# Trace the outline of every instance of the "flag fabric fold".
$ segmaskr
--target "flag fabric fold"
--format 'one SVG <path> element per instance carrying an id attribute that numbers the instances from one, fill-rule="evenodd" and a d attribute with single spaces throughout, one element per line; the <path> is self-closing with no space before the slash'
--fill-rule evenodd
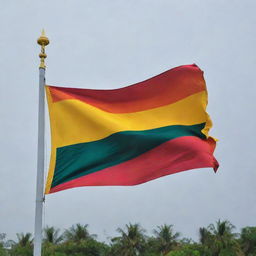
<path id="1" fill-rule="evenodd" d="M 50 164 L 45 192 L 47 194 L 75 187 L 84 186 L 130 185 L 140 184 L 159 177 L 195 168 L 211 167 L 216 171 L 219 165 L 213 155 L 216 141 L 207 134 L 212 125 L 211 119 L 206 111 L 207 103 L 207 91 L 202 71 L 194 64 L 182 66 L 169 70 L 159 75 L 134 85 L 112 90 L 101 90 L 70 88 L 51 86 L 46 86 L 46 92 L 50 117 L 52 145 Z"/>

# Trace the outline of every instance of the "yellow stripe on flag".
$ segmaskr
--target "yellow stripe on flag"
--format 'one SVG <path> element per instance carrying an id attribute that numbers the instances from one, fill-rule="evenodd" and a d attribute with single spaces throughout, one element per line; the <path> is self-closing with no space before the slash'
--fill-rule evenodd
<path id="1" fill-rule="evenodd" d="M 138 131 L 157 128 L 172 125 L 192 125 L 200 123 L 207 122 L 207 126 L 211 126 L 211 122 L 205 110 L 205 104 L 208 92 L 204 91 L 203 92 L 197 93 L 175 103 L 161 107 L 139 112 L 121 114 L 117 114 L 106 112 L 95 107 L 78 100 L 66 100 L 50 104 L 49 107 L 52 122 L 52 138 L 54 138 L 54 143 L 55 147 L 60 147 L 68 145 L 99 140 L 117 132 L 138 130 Z M 48 94 L 48 99 L 50 98 Z"/>

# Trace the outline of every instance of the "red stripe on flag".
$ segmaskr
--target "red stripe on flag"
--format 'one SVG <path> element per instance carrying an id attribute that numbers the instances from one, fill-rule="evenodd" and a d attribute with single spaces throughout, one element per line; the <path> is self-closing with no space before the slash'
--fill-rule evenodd
<path id="1" fill-rule="evenodd" d="M 117 113 L 128 113 L 141 111 L 158 107 L 170 104 L 206 89 L 203 73 L 196 65 L 184 65 L 167 71 L 154 77 L 139 83 L 130 86 L 112 90 L 98 90 L 86 89 L 70 88 L 49 86 L 53 102 L 57 102 L 63 100 L 76 99 L 101 109 L 108 112 Z"/>
<path id="2" fill-rule="evenodd" d="M 199 168 L 212 167 L 216 172 L 218 168 L 218 163 L 212 154 L 215 147 L 215 141 L 212 139 L 205 140 L 192 136 L 185 136 L 187 137 L 182 137 L 171 140 L 135 158 L 115 166 L 110 167 L 64 183 L 52 188 L 49 193 L 52 193 L 66 189 L 77 187 L 86 186 L 123 186 L 136 185 L 167 175 L 191 169 Z"/>

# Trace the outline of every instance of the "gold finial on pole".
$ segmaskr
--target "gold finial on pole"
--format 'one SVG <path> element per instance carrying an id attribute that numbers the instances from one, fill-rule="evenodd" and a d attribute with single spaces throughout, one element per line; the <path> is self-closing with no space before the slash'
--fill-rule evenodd
<path id="1" fill-rule="evenodd" d="M 45 32 L 46 31 L 42 30 L 42 33 L 40 37 L 38 38 L 37 42 L 40 46 L 41 44 L 41 53 L 39 54 L 40 60 L 40 64 L 39 68 L 43 68 L 44 69 L 46 68 L 45 63 L 45 58 L 47 58 L 47 54 L 45 52 L 45 46 L 49 44 L 49 39 L 46 37 Z"/>

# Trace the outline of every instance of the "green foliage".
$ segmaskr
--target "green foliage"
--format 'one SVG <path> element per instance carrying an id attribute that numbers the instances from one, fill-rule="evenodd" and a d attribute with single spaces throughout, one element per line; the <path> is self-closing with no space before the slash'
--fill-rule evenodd
<path id="1" fill-rule="evenodd" d="M 75 225 L 74 225 L 70 228 L 65 231 L 63 237 L 64 235 L 64 240 L 67 241 L 80 242 L 84 240 L 88 240 L 89 239 L 97 237 L 94 235 L 90 235 L 88 230 L 88 226 L 87 224 L 85 225 L 77 224 Z"/>
<path id="2" fill-rule="evenodd" d="M 117 232 L 122 236 L 116 237 L 112 239 L 113 247 L 111 252 L 113 256 L 115 255 L 118 256 L 122 255 L 123 256 L 135 256 L 139 255 L 144 252 L 145 244 L 145 237 L 144 233 L 145 231 L 141 228 L 139 224 L 128 224 L 130 225 L 126 225 L 126 230 L 124 230 L 120 228 L 117 229 Z"/>
<path id="3" fill-rule="evenodd" d="M 75 256 L 102 256 L 107 254 L 109 247 L 103 243 L 99 242 L 95 240 L 96 236 L 89 233 L 88 229 L 88 225 L 77 224 L 64 231 L 63 235 L 59 235 L 59 230 L 52 227 L 47 227 L 44 231 L 44 241 L 45 241 L 43 249 L 43 256 L 66 256 L 70 255 Z"/>
<path id="4" fill-rule="evenodd" d="M 165 225 L 160 226 L 159 225 L 155 231 L 154 229 L 154 232 L 156 236 L 156 247 L 157 251 L 160 255 L 164 255 L 174 248 L 176 245 L 177 247 L 177 240 L 180 235 L 179 233 L 173 231 L 173 226 L 164 224 Z"/>
<path id="5" fill-rule="evenodd" d="M 32 245 L 31 247 L 27 246 L 25 247 L 15 246 L 9 251 L 9 255 L 12 256 L 33 256 L 33 254 Z"/>
<path id="6" fill-rule="evenodd" d="M 237 234 L 232 231 L 235 229 L 235 226 L 233 225 L 228 221 L 227 220 L 223 221 L 218 220 L 214 226 L 214 224 L 210 224 L 207 229 L 205 228 L 200 228 L 199 230 L 199 234 L 200 238 L 199 239 L 202 245 L 204 246 L 205 250 L 209 255 L 214 256 L 238 256 L 243 255 L 240 245 L 237 239 Z"/>
<path id="7" fill-rule="evenodd" d="M 255 256 L 256 254 L 256 227 L 246 227 L 241 230 L 241 238 L 240 236 L 241 246 L 243 251 L 245 255 L 250 256 Z"/>
<path id="8" fill-rule="evenodd" d="M 12 256 L 33 256 L 33 248 L 32 243 L 33 241 L 31 233 L 20 233 L 16 235 L 18 240 L 16 243 L 14 242 L 10 251 L 9 250 L 9 255 Z"/>
<path id="9" fill-rule="evenodd" d="M 2 243 L 0 243 L 0 256 L 8 256 L 7 252 L 4 248 Z"/>
<path id="10" fill-rule="evenodd" d="M 167 256 L 212 256 L 209 251 L 205 248 L 205 246 L 195 243 L 191 244 L 184 243 L 186 244 L 181 244 L 174 250 L 170 252 Z"/>
<path id="11" fill-rule="evenodd" d="M 146 236 L 145 230 L 138 224 L 127 224 L 124 229 L 118 228 L 117 231 L 119 235 L 112 238 L 110 245 L 96 240 L 96 236 L 89 233 L 87 225 L 76 224 L 71 227 L 61 234 L 59 229 L 52 227 L 46 227 L 44 231 L 42 252 L 42 256 L 256 256 L 256 227 L 246 227 L 241 230 L 240 236 L 234 232 L 234 226 L 228 221 L 222 221 L 218 220 L 215 224 L 211 224 L 207 227 L 203 227 L 199 229 L 199 241 L 198 243 L 186 238 L 179 239 L 181 234 L 174 232 L 172 225 L 165 224 L 156 228 L 153 232 L 153 236 Z M 23 233 L 17 234 L 17 241 L 7 240 L 4 233 L 0 233 L 0 256 L 33 256 L 33 240 L 31 233 Z"/>
<path id="12" fill-rule="evenodd" d="M 6 234 L 4 233 L 0 233 L 0 256 L 8 256 L 7 252 L 4 247 L 5 243 Z"/>
<path id="13" fill-rule="evenodd" d="M 21 247 L 23 248 L 29 246 L 33 245 L 32 244 L 32 234 L 30 233 L 18 233 L 20 234 L 16 234 L 18 239 L 18 243 L 17 241 L 16 245 Z"/>
<path id="14" fill-rule="evenodd" d="M 84 240 L 77 242 L 69 241 L 62 244 L 49 246 L 45 247 L 43 251 L 43 256 L 66 256 L 70 255 L 75 256 L 102 256 L 107 255 L 108 250 L 108 246 L 103 243 L 97 242 L 96 240 L 92 239 L 87 239 L 89 240 Z"/>
<path id="15" fill-rule="evenodd" d="M 47 226 L 44 230 L 43 242 L 45 243 L 56 244 L 60 243 L 63 239 L 63 236 L 61 235 L 59 235 L 60 231 L 60 230 L 53 227 L 49 227 Z"/>

